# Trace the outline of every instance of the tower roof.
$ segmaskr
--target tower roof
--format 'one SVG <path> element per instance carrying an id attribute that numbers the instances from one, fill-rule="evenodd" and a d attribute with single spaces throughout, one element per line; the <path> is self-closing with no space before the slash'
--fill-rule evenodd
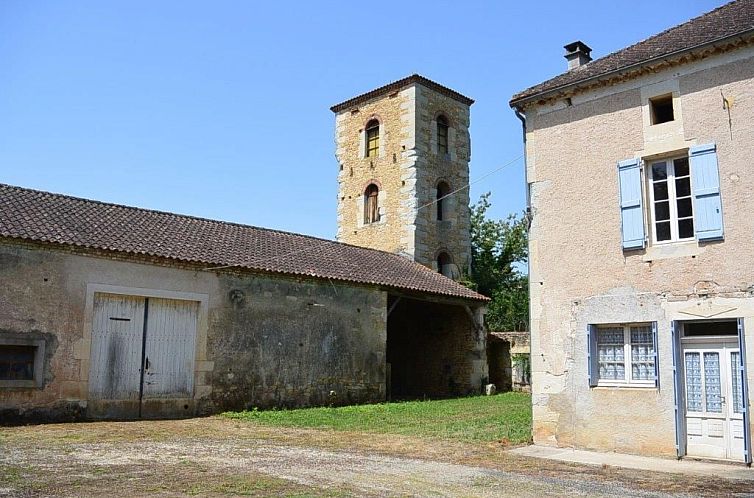
<path id="1" fill-rule="evenodd" d="M 420 84 L 439 93 L 454 99 L 466 105 L 472 105 L 474 100 L 440 84 L 418 74 L 414 74 L 405 78 L 395 81 L 383 86 L 352 98 L 335 105 L 330 108 L 334 113 L 338 113 L 344 110 L 362 103 L 377 97 L 397 91 L 413 84 Z"/>

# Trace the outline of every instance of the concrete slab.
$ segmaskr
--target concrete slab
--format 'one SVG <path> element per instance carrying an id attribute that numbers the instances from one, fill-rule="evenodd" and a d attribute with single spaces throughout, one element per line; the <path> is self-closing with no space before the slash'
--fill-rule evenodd
<path id="1" fill-rule="evenodd" d="M 660 472 L 675 473 L 704 476 L 713 476 L 731 479 L 754 480 L 754 469 L 748 467 L 743 464 L 729 463 L 719 463 L 686 459 L 680 460 L 674 459 L 590 451 L 532 445 L 509 450 L 511 453 L 523 456 L 598 466 L 607 465 L 611 466 Z"/>

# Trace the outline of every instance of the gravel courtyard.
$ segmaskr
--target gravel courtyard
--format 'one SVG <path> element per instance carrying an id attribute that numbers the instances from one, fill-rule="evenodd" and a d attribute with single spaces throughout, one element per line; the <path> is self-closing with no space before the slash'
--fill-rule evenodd
<path id="1" fill-rule="evenodd" d="M 754 496 L 751 482 L 691 478 L 684 476 L 571 465 L 510 455 L 502 443 L 473 444 L 414 437 L 326 430 L 265 427 L 221 417 L 173 421 L 111 422 L 46 425 L 5 428 L 0 430 L 0 496 L 453 496 L 478 497 L 501 496 L 539 497 L 552 496 Z"/>

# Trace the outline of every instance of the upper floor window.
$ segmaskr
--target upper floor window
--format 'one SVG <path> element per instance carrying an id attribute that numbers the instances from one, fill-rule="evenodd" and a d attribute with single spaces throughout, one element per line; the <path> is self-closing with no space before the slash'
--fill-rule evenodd
<path id="1" fill-rule="evenodd" d="M 379 206 L 378 204 L 379 190 L 376 184 L 370 184 L 366 189 L 364 193 L 364 223 L 367 224 L 373 223 L 379 221 L 380 216 L 379 213 Z"/>
<path id="2" fill-rule="evenodd" d="M 650 113 L 650 119 L 652 125 L 668 122 L 674 120 L 674 111 L 672 94 L 669 94 L 649 99 Z"/>
<path id="3" fill-rule="evenodd" d="M 644 164 L 646 181 L 642 181 L 642 162 L 640 158 L 626 159 L 618 163 L 618 172 L 622 243 L 624 249 L 631 250 L 645 248 L 648 236 L 655 243 L 668 243 L 678 241 L 694 240 L 703 241 L 722 240 L 724 236 L 723 216 L 717 153 L 715 143 L 692 146 L 686 156 L 665 160 L 648 161 Z M 648 213 L 649 226 L 645 226 L 645 217 Z"/>
<path id="4" fill-rule="evenodd" d="M 447 183 L 443 181 L 438 183 L 436 191 L 437 221 L 442 221 L 447 218 L 448 199 L 446 197 L 450 193 L 450 189 Z"/>
<path id="5" fill-rule="evenodd" d="M 378 120 L 374 119 L 368 122 L 366 128 L 366 157 L 377 157 L 379 152 L 380 130 L 380 124 Z"/>
<path id="6" fill-rule="evenodd" d="M 446 116 L 440 115 L 437 119 L 437 132 L 438 154 L 442 155 L 446 155 L 449 151 L 448 142 L 448 137 L 449 127 L 448 122 Z"/>
<path id="7" fill-rule="evenodd" d="M 679 158 L 651 163 L 649 170 L 651 209 L 653 225 L 653 241 L 658 242 L 677 241 L 695 238 L 689 160 L 687 156 Z"/>

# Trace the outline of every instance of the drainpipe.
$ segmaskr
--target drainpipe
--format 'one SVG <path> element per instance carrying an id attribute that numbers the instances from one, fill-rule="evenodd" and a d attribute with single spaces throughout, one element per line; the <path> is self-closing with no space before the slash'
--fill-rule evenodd
<path id="1" fill-rule="evenodd" d="M 518 108 L 514 108 L 514 112 L 517 117 L 522 123 L 522 134 L 525 183 L 526 201 L 526 207 L 525 214 L 527 222 L 527 232 L 529 234 L 532 220 L 531 197 L 531 192 L 528 180 L 527 160 L 526 137 L 526 116 L 522 114 Z M 530 355 L 529 364 L 531 369 L 532 362 L 531 347 L 532 322 L 531 309 L 531 291 L 532 287 L 531 272 L 531 256 L 530 251 L 527 257 L 527 268 L 528 292 L 530 297 L 529 312 L 529 333 Z M 530 387 L 531 385 L 531 371 L 530 373 Z"/>
<path id="2" fill-rule="evenodd" d="M 526 117 L 522 114 L 518 108 L 514 108 L 514 112 L 516 116 L 522 123 L 522 133 L 523 151 L 524 165 L 526 201 L 526 209 L 525 211 L 527 219 L 527 229 L 531 224 L 531 219 L 532 215 L 531 210 L 531 199 L 530 188 L 528 182 L 527 160 L 526 139 Z"/>

